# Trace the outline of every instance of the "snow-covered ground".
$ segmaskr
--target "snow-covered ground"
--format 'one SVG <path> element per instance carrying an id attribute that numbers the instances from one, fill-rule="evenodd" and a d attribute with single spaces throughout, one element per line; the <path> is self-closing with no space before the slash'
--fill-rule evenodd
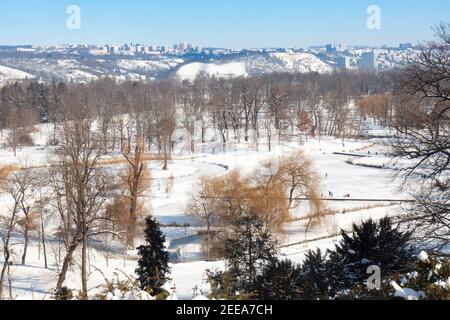
<path id="1" fill-rule="evenodd" d="M 219 148 L 203 147 L 204 152 L 188 157 L 176 157 L 170 162 L 168 171 L 161 171 L 162 163 L 154 162 L 150 163 L 152 186 L 147 199 L 152 214 L 163 223 L 167 241 L 167 245 L 172 257 L 172 282 L 166 285 L 180 299 L 193 299 L 193 288 L 205 289 L 204 276 L 207 269 L 223 268 L 223 262 L 205 262 L 201 252 L 201 239 L 197 234 L 198 228 L 196 222 L 186 214 L 192 191 L 198 180 L 204 176 L 218 176 L 236 168 L 245 173 L 250 173 L 257 167 L 259 162 L 271 158 L 276 158 L 302 148 L 313 161 L 315 167 L 321 178 L 322 191 L 328 208 L 336 213 L 325 220 L 322 225 L 305 233 L 305 221 L 300 220 L 290 223 L 279 237 L 285 247 L 281 251 L 282 256 L 297 262 L 302 260 L 305 252 L 310 249 L 331 247 L 339 238 L 333 236 L 341 229 L 347 229 L 354 223 L 370 218 L 379 219 L 387 215 L 396 215 L 400 213 L 402 205 L 394 200 L 408 200 L 408 195 L 399 191 L 396 182 L 392 180 L 392 171 L 384 168 L 362 166 L 356 159 L 367 164 L 384 163 L 387 159 L 383 154 L 383 149 L 374 140 L 344 141 L 327 137 L 306 140 L 300 147 L 298 141 L 281 145 L 274 145 L 270 153 L 264 144 L 258 150 L 250 144 L 233 144 L 225 154 Z M 42 250 L 36 238 L 31 243 L 26 266 L 13 265 L 11 270 L 12 293 L 19 299 L 45 299 L 50 297 L 51 290 L 55 283 L 60 263 L 60 244 L 56 241 L 50 241 L 47 250 L 49 258 L 49 269 L 44 269 Z M 99 270 L 108 278 L 114 278 L 116 274 L 123 277 L 123 273 L 132 275 L 137 265 L 136 251 L 124 253 L 122 249 L 111 244 L 108 256 L 103 245 L 93 241 L 89 252 L 90 266 L 89 287 L 95 292 L 95 288 L 105 283 L 103 277 Z M 35 166 L 45 166 L 51 156 L 53 149 L 45 145 L 52 128 L 43 126 L 33 135 L 37 146 L 24 148 L 14 157 L 11 150 L 0 149 L 0 165 L 25 163 Z M 67 286 L 71 288 L 80 287 L 78 265 L 74 265 L 68 275 Z M 13 262 L 19 262 L 23 246 L 19 244 L 13 247 Z M 3 195 L 0 199 L 0 215 L 6 213 L 8 202 Z M 301 206 L 293 213 L 295 217 L 301 217 L 305 212 L 306 204 Z M 329 236 L 330 238 L 310 242 L 306 244 L 295 244 L 307 240 L 312 240 Z M 167 188 L 168 180 L 172 181 L 171 188 Z M 21 239 L 17 237 L 13 243 L 20 243 Z M 343 197 L 350 193 L 350 198 Z"/>

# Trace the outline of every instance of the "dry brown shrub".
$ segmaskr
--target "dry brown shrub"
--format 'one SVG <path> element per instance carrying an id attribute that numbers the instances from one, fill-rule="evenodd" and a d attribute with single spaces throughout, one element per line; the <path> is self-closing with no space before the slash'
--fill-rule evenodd
<path id="1" fill-rule="evenodd" d="M 321 223 L 327 211 L 319 196 L 320 184 L 318 176 L 314 170 L 311 162 L 303 153 L 299 152 L 280 160 L 269 160 L 260 163 L 257 169 L 252 175 L 246 176 L 237 170 L 233 170 L 229 174 L 215 178 L 205 178 L 198 185 L 193 194 L 190 210 L 191 215 L 198 217 L 207 225 L 210 246 L 208 255 L 212 257 L 220 256 L 223 251 L 223 245 L 226 239 L 232 236 L 240 218 L 250 215 L 256 215 L 262 220 L 265 230 L 279 235 L 286 223 L 292 221 L 291 210 L 298 205 L 298 197 L 303 197 L 310 203 L 311 211 L 308 215 L 309 219 L 308 228 L 311 228 Z"/>
<path id="2" fill-rule="evenodd" d="M 128 222 L 129 199 L 121 195 L 115 197 L 112 203 L 106 207 L 106 216 L 114 221 L 114 226 L 119 230 L 125 230 L 127 226 Z"/>
<path id="3" fill-rule="evenodd" d="M 13 172 L 17 169 L 15 166 L 9 165 L 4 166 L 0 167 L 0 181 L 4 180 Z"/>

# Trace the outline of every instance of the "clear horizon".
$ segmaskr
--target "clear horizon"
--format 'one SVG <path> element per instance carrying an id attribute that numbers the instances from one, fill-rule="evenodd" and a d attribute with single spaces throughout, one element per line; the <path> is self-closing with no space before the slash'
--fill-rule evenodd
<path id="1" fill-rule="evenodd" d="M 433 38 L 432 27 L 442 21 L 447 21 L 450 10 L 450 1 L 431 0 L 426 3 L 422 1 L 390 0 L 345 0 L 341 1 L 323 0 L 316 1 L 296 0 L 271 1 L 267 0 L 229 0 L 220 2 L 201 0 L 190 1 L 174 0 L 165 1 L 159 0 L 133 0 L 129 1 L 119 0 L 110 3 L 106 0 L 63 0 L 56 3 L 52 0 L 20 0 L 2 4 L 0 14 L 0 29 L 7 31 L 0 34 L 0 45 L 42 45 L 85 44 L 98 45 L 109 44 L 140 43 L 148 45 L 170 45 L 183 42 L 191 43 L 205 47 L 215 47 L 235 49 L 285 47 L 283 48 L 307 47 L 329 43 L 339 43 L 356 46 L 396 46 L 400 43 L 407 42 L 419 43 Z M 70 5 L 76 5 L 80 10 L 80 28 L 69 30 L 67 23 L 75 11 L 67 11 Z M 373 5 L 380 9 L 379 27 L 370 29 L 366 23 L 373 15 L 366 10 Z"/>

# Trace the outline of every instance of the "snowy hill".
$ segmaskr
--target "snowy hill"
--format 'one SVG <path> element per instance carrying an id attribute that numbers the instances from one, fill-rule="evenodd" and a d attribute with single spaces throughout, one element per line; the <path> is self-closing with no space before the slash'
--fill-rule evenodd
<path id="1" fill-rule="evenodd" d="M 78 56 L 75 55 L 71 56 L 28 56 L 18 55 L 13 57 L 9 56 L 4 58 L 0 57 L 0 64 L 5 65 L 11 68 L 19 68 L 36 77 L 46 81 L 50 81 L 54 78 L 59 80 L 70 81 L 81 83 L 92 81 L 104 77 L 112 77 L 121 80 L 135 80 L 163 78 L 166 72 L 179 65 L 184 60 L 161 57 L 155 57 L 154 60 L 126 59 L 115 59 L 114 57 Z"/>
<path id="2" fill-rule="evenodd" d="M 7 67 L 0 65 L 0 84 L 2 84 L 11 81 L 19 80 L 30 79 L 34 78 L 34 76 L 25 72 L 15 69 Z"/>
<path id="3" fill-rule="evenodd" d="M 332 70 L 331 66 L 326 63 L 322 61 L 314 55 L 309 53 L 299 53 L 289 52 L 287 53 L 273 53 L 272 56 L 276 59 L 278 59 L 285 69 L 291 72 L 295 72 L 306 73 L 313 72 L 324 73 L 331 72 Z"/>
<path id="4" fill-rule="evenodd" d="M 235 57 L 234 56 L 233 60 L 245 63 L 247 71 L 250 75 L 255 75 L 273 73 L 282 73 L 286 72 L 291 73 L 306 73 L 313 72 L 326 73 L 331 71 L 332 67 L 318 58 L 317 56 L 311 53 L 295 52 L 279 52 L 267 53 L 263 52 L 259 53 L 254 52 Z"/>
<path id="5" fill-rule="evenodd" d="M 245 76 L 247 75 L 246 65 L 242 62 L 232 62 L 224 64 L 211 64 L 195 62 L 182 66 L 177 72 L 177 76 L 182 79 L 194 79 L 198 74 L 202 73 L 206 74 L 210 76 L 215 76 L 219 78 L 227 78 Z"/>

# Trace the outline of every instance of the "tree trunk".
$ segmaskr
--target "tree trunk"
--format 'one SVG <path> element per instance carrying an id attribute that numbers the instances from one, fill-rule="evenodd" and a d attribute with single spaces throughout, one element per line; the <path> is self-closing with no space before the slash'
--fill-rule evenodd
<path id="1" fill-rule="evenodd" d="M 29 226 L 28 217 L 27 219 L 24 232 L 24 248 L 21 263 L 23 265 L 25 265 L 26 261 L 26 258 L 29 241 Z"/>
<path id="2" fill-rule="evenodd" d="M 165 143 L 164 146 L 164 165 L 162 170 L 165 171 L 169 170 L 168 169 L 168 158 L 167 143 Z"/>
<path id="3" fill-rule="evenodd" d="M 211 234 L 210 230 L 211 228 L 211 224 L 208 220 L 207 225 L 207 260 L 210 261 L 211 261 L 210 257 L 211 241 Z"/>
<path id="4" fill-rule="evenodd" d="M 87 300 L 88 296 L 88 292 L 87 279 L 88 278 L 87 271 L 87 259 L 88 245 L 88 241 L 87 232 L 84 232 L 82 244 L 82 262 L 81 269 L 82 291 L 81 295 L 83 300 Z"/>
<path id="5" fill-rule="evenodd" d="M 131 200 L 129 215 L 127 231 L 127 248 L 130 249 L 134 249 L 135 243 L 134 244 L 134 240 L 136 233 L 136 221 L 137 217 L 136 216 L 137 200 L 136 196 L 132 196 L 130 202 Z"/>
<path id="6" fill-rule="evenodd" d="M 4 252 L 4 260 L 5 258 L 3 265 L 0 275 L 0 301 L 3 300 L 3 284 L 6 271 L 8 267 L 9 261 L 10 256 L 9 249 L 5 248 L 7 247 L 5 245 Z"/>
<path id="7" fill-rule="evenodd" d="M 82 240 L 80 239 L 80 235 L 77 235 L 72 241 L 71 245 L 69 247 L 60 272 L 58 280 L 56 287 L 56 291 L 60 291 L 63 285 L 66 278 L 67 272 L 69 268 L 71 262 L 73 258 L 73 255 L 78 246 Z"/>
<path id="8" fill-rule="evenodd" d="M 44 261 L 44 265 L 47 270 L 48 267 L 47 255 L 46 250 L 45 233 L 45 231 L 43 221 L 42 210 L 40 215 L 41 221 L 41 240 L 43 248 Z"/>

